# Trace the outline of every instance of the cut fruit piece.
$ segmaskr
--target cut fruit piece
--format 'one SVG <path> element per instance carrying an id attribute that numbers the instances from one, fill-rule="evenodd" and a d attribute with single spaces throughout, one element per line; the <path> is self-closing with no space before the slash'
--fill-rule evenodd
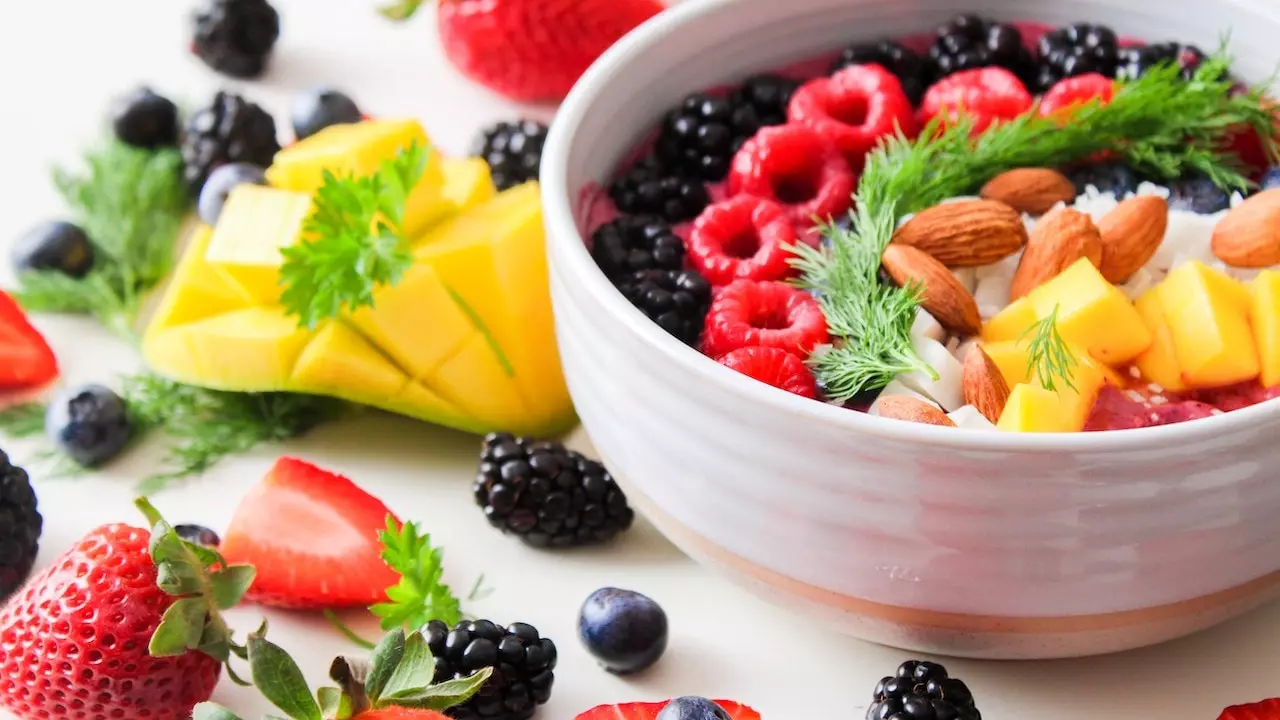
<path id="1" fill-rule="evenodd" d="M 1261 381 L 1263 386 L 1268 388 L 1280 385 L 1280 271 L 1267 270 L 1260 273 L 1254 280 L 1251 287 L 1251 314 L 1253 331 L 1261 362 Z"/>
<path id="2" fill-rule="evenodd" d="M 1135 360 L 1135 365 L 1146 379 L 1168 390 L 1178 391 L 1187 389 L 1183 381 L 1181 369 L 1178 364 L 1172 331 L 1165 317 L 1165 312 L 1160 300 L 1158 288 L 1152 288 L 1137 299 L 1135 306 L 1153 334 L 1153 344 Z"/>
<path id="3" fill-rule="evenodd" d="M 487 338 L 477 333 L 472 336 L 456 354 L 435 370 L 430 378 L 422 380 L 424 385 L 452 402 L 469 415 L 496 427 L 516 427 L 528 424 L 528 410 L 513 378 L 509 364 L 505 363 Z"/>
<path id="4" fill-rule="evenodd" d="M 148 333 L 205 318 L 230 310 L 246 308 L 256 304 L 255 298 L 221 269 L 207 262 L 205 257 L 214 229 L 202 224 L 192 235 L 188 245 L 174 271 L 170 284 L 171 290 L 165 294 L 153 313 Z"/>
<path id="5" fill-rule="evenodd" d="M 464 158 L 447 158 L 440 160 L 444 176 L 443 197 L 459 211 L 468 209 L 492 198 L 496 193 L 489 166 L 483 158 L 473 157 Z"/>
<path id="6" fill-rule="evenodd" d="M 662 702 L 640 702 L 598 706 L 577 715 L 574 720 L 656 720 L 662 711 L 671 701 Z M 727 714 L 730 720 L 761 720 L 760 714 L 751 708 L 736 702 L 724 700 L 714 700 Z"/>
<path id="7" fill-rule="evenodd" d="M 372 404 L 384 404 L 399 396 L 410 380 L 401 369 L 358 334 L 340 322 L 330 322 L 319 330 L 300 355 L 294 368 L 291 380 L 291 385 L 307 388 L 313 392 L 330 394 L 339 393 L 348 388 L 359 387 Z"/>
<path id="8" fill-rule="evenodd" d="M 495 426 L 472 417 L 452 403 L 426 388 L 420 383 L 410 381 L 397 396 L 382 406 L 390 411 L 471 432 L 482 434 L 491 430 Z"/>
<path id="9" fill-rule="evenodd" d="M 998 429 L 1013 432 L 1078 432 L 1083 429 L 1099 393 L 1105 382 L 1102 374 L 1091 364 L 1078 364 L 1071 380 L 1075 389 L 1066 386 L 1061 379 L 1056 380 L 1056 390 L 1049 390 L 1036 383 L 1020 383 L 1013 386 L 1010 396 L 997 424 Z"/>
<path id="10" fill-rule="evenodd" d="M 1215 276 L 1210 268 L 1196 260 L 1176 267 L 1157 288 L 1165 319 L 1171 330 L 1174 350 L 1183 381 L 1191 388 L 1208 388 L 1228 385 L 1256 378 L 1260 372 L 1260 361 L 1247 313 L 1241 308 L 1238 296 Z"/>
<path id="11" fill-rule="evenodd" d="M 1066 342 L 1084 347 L 1093 358 L 1112 366 L 1122 365 L 1134 359 L 1151 345 L 1153 337 L 1142 318 L 1123 292 L 1106 280 L 1089 258 L 1081 258 L 1051 280 L 1027 294 L 1038 319 L 1045 319 L 1057 309 L 1057 329 Z"/>
<path id="12" fill-rule="evenodd" d="M 981 347 L 993 361 L 1010 387 L 1018 384 L 1031 382 L 1030 352 L 1031 348 L 1029 341 L 985 343 Z M 1068 351 L 1076 361 L 1070 371 L 1070 381 L 1078 387 L 1082 384 L 1088 384 L 1095 374 L 1101 376 L 1104 383 L 1123 388 L 1127 384 L 1121 375 L 1111 368 L 1096 361 L 1079 347 L 1068 346 Z M 1054 378 L 1055 385 L 1061 383 L 1060 378 Z M 1037 385 L 1041 384 L 1037 375 Z"/>
<path id="13" fill-rule="evenodd" d="M 983 326 L 981 335 L 984 342 L 990 343 L 1020 340 L 1038 320 L 1035 309 L 1028 298 L 1024 297 L 1013 302 L 993 317 Z"/>
<path id="14" fill-rule="evenodd" d="M 7 293 L 0 291 L 0 390 L 17 390 L 32 389 L 48 384 L 58 377 L 59 369 L 55 354 L 43 336 L 30 322 L 18 303 Z"/>
<path id="15" fill-rule="evenodd" d="M 284 260 L 279 250 L 296 244 L 301 236 L 303 223 L 311 209 L 311 197 L 306 194 L 261 186 L 245 184 L 232 189 L 204 256 L 208 263 L 222 269 L 258 301 L 267 304 L 277 302 L 280 294 L 279 269 Z"/>
<path id="16" fill-rule="evenodd" d="M 255 307 L 228 313 L 161 331 L 144 351 L 149 361 L 163 373 L 179 377 L 200 377 L 199 384 L 218 389 L 256 391 L 289 389 L 294 365 L 303 349 L 312 338 L 312 334 L 298 327 L 295 320 L 284 315 L 276 308 Z M 164 356 L 165 350 L 188 350 L 198 364 L 196 368 L 182 368 L 183 357 Z"/>

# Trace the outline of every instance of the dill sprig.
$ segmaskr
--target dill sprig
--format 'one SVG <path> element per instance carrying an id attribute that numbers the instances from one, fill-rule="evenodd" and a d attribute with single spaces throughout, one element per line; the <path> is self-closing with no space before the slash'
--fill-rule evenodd
<path id="1" fill-rule="evenodd" d="M 1019 342 L 1029 342 L 1028 369 L 1030 377 L 1037 378 L 1043 388 L 1054 392 L 1058 391 L 1055 378 L 1072 391 L 1078 391 L 1072 380 L 1072 371 L 1078 361 L 1059 332 L 1057 325 L 1059 306 L 1055 305 L 1053 311 L 1046 317 L 1038 321 L 1025 332 Z"/>
<path id="2" fill-rule="evenodd" d="M 1249 125 L 1264 139 L 1268 153 L 1275 158 L 1271 113 L 1263 107 L 1261 90 L 1234 95 L 1227 54 L 1221 50 L 1202 64 L 1189 81 L 1172 62 L 1156 66 L 1139 78 L 1120 86 L 1109 104 L 1093 101 L 1074 108 L 1069 121 L 1041 116 L 1032 111 L 972 137 L 973 121 L 966 116 L 945 125 L 940 117 L 925 127 L 914 141 L 897 134 L 869 153 L 854 199 L 849 229 L 829 225 L 821 229 L 825 241 L 817 248 L 797 247 L 791 263 L 801 271 L 799 284 L 817 295 L 836 343 L 815 352 L 810 362 L 831 400 L 843 402 L 862 392 L 881 388 L 900 373 L 930 369 L 913 348 L 909 332 L 920 303 L 920 289 L 887 287 L 877 279 L 880 259 L 902 217 L 972 191 L 995 175 L 1018 167 L 1060 167 L 1105 151 L 1119 155 L 1140 171 L 1165 180 L 1198 171 L 1226 190 L 1246 190 L 1251 184 L 1224 142 L 1236 126 Z"/>

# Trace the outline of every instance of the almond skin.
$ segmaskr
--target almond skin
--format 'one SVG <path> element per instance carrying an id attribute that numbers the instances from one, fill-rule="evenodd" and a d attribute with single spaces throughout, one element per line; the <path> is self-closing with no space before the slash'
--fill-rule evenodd
<path id="1" fill-rule="evenodd" d="M 956 427 L 954 422 L 937 407 L 916 398 L 908 396 L 887 396 L 877 400 L 876 407 L 881 417 L 939 426 Z"/>
<path id="2" fill-rule="evenodd" d="M 965 402 L 976 409 L 993 424 L 998 422 L 1010 395 L 1010 389 L 1000 370 L 981 347 L 975 347 L 965 356 L 962 366 L 962 385 Z"/>
<path id="3" fill-rule="evenodd" d="M 1004 172 L 987 182 L 980 191 L 981 198 L 1002 202 L 1020 212 L 1035 215 L 1045 214 L 1060 202 L 1071 202 L 1076 196 L 1075 186 L 1071 180 L 1058 171 L 1046 168 L 1021 168 Z"/>
<path id="4" fill-rule="evenodd" d="M 1212 237 L 1212 252 L 1221 260 L 1231 266 L 1247 268 L 1258 268 L 1280 264 L 1280 189 L 1270 189 L 1258 193 L 1234 208 L 1218 223 Z"/>
<path id="5" fill-rule="evenodd" d="M 1152 258 L 1162 243 L 1168 225 L 1168 207 L 1166 199 L 1156 196 L 1136 196 L 1123 201 L 1096 222 L 1102 241 L 1102 257 L 1099 268 L 1105 279 L 1114 284 L 1119 284 L 1126 281 Z"/>
<path id="6" fill-rule="evenodd" d="M 1100 232 L 1088 215 L 1066 206 L 1055 209 L 1042 217 L 1034 227 L 1013 278 L 1010 290 L 1011 300 L 1017 300 L 1054 277 L 1082 257 L 1087 257 L 1095 266 L 1100 265 L 1102 256 L 1102 242 Z"/>
<path id="7" fill-rule="evenodd" d="M 988 200 L 966 200 L 938 205 L 918 213 L 895 232 L 893 242 L 914 247 L 927 253 L 948 267 L 970 267 L 991 264 L 1014 253 L 1028 242 L 1026 228 L 1019 213 L 1004 203 Z"/>
<path id="8" fill-rule="evenodd" d="M 912 282 L 922 285 L 922 308 L 928 312 L 947 330 L 964 335 L 974 335 L 981 331 L 981 316 L 973 296 L 946 266 L 930 255 L 914 247 L 891 243 L 886 249 L 882 258 L 883 268 L 898 286 L 905 286 Z"/>

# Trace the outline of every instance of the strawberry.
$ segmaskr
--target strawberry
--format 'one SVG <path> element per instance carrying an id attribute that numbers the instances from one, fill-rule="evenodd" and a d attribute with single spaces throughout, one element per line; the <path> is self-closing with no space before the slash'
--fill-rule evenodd
<path id="1" fill-rule="evenodd" d="M 186 720 L 196 704 L 208 699 L 217 683 L 222 663 L 244 649 L 234 643 L 219 611 L 234 606 L 253 579 L 252 567 L 230 566 L 212 550 L 183 541 L 144 499 L 137 502 L 155 529 L 151 532 L 119 523 L 94 529 L 35 578 L 0 610 L 0 708 L 22 718 L 76 718 L 80 720 L 145 717 L 154 720 Z"/>
<path id="2" fill-rule="evenodd" d="M 43 336 L 33 327 L 16 301 L 6 293 L 0 290 L 0 390 L 14 390 L 34 388 L 47 384 L 58 376 L 58 367 L 55 355 Z"/>
<path id="3" fill-rule="evenodd" d="M 589 710 L 576 716 L 575 720 L 655 720 L 669 701 L 650 703 L 632 703 L 613 705 L 603 705 Z M 722 708 L 732 720 L 760 720 L 762 716 L 754 710 L 737 702 L 722 700 L 713 701 Z"/>
<path id="4" fill-rule="evenodd" d="M 1223 710 L 1217 720 L 1280 720 L 1280 698 L 1274 698 L 1250 704 L 1231 706 Z"/>
<path id="5" fill-rule="evenodd" d="M 259 484 L 242 499 L 225 534 L 221 551 L 228 561 L 252 564 L 258 569 L 258 577 L 246 598 L 264 605 L 300 609 L 366 606 L 386 599 L 385 589 L 396 584 L 400 577 L 382 561 L 379 534 L 393 515 L 382 502 L 365 492 L 348 479 L 294 458 L 280 458 Z"/>

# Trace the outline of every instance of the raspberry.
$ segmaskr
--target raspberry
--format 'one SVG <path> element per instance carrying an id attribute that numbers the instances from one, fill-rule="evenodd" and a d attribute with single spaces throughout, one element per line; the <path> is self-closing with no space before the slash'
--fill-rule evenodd
<path id="1" fill-rule="evenodd" d="M 962 72 L 949 76 L 933 85 L 926 93 L 920 111 L 920 122 L 922 126 L 942 115 L 945 121 L 955 122 L 964 113 L 973 117 L 973 134 L 981 133 L 996 122 L 1012 119 L 1029 109 L 1034 102 L 1023 83 L 1012 73 L 1000 67 L 987 67 Z"/>
<path id="2" fill-rule="evenodd" d="M 740 195 L 708 207 L 696 221 L 687 241 L 689 261 L 713 285 L 725 285 L 741 278 L 761 281 L 785 279 L 794 273 L 788 262 L 791 246 L 799 242 L 798 234 L 782 207 L 773 201 L 748 195 Z"/>
<path id="3" fill-rule="evenodd" d="M 843 154 L 850 167 L 860 170 L 868 153 L 884 138 L 900 131 L 909 137 L 915 134 L 915 120 L 912 106 L 898 78 L 882 66 L 871 64 L 847 67 L 828 78 L 817 78 L 802 85 L 792 98 L 788 113 L 789 121 L 809 127 L 833 141 Z"/>
<path id="4" fill-rule="evenodd" d="M 854 173 L 837 147 L 812 128 L 795 124 L 764 128 L 744 144 L 734 157 L 729 177 L 731 195 L 745 194 L 777 201 L 783 205 L 794 223 L 808 225 L 813 223 L 815 218 L 824 219 L 841 215 L 850 208 L 855 184 Z"/>
<path id="5" fill-rule="evenodd" d="M 1104 105 L 1110 102 L 1115 92 L 1115 82 L 1109 78 L 1097 73 L 1091 73 L 1065 79 L 1054 85 L 1041 99 L 1038 112 L 1043 116 L 1057 115 L 1065 117 L 1070 115 L 1073 108 L 1097 99 Z"/>
<path id="6" fill-rule="evenodd" d="M 716 295 L 706 316 L 703 352 L 712 357 L 719 357 L 737 349 L 750 346 L 774 347 L 795 354 L 808 355 L 815 346 L 830 342 L 826 320 L 816 299 L 804 291 L 783 283 L 738 280 L 720 290 Z"/>
<path id="7" fill-rule="evenodd" d="M 770 385 L 804 397 L 816 398 L 817 393 L 816 383 L 812 373 L 801 359 L 795 355 L 775 347 L 744 347 L 736 350 L 719 359 L 721 364 L 743 374 Z"/>

